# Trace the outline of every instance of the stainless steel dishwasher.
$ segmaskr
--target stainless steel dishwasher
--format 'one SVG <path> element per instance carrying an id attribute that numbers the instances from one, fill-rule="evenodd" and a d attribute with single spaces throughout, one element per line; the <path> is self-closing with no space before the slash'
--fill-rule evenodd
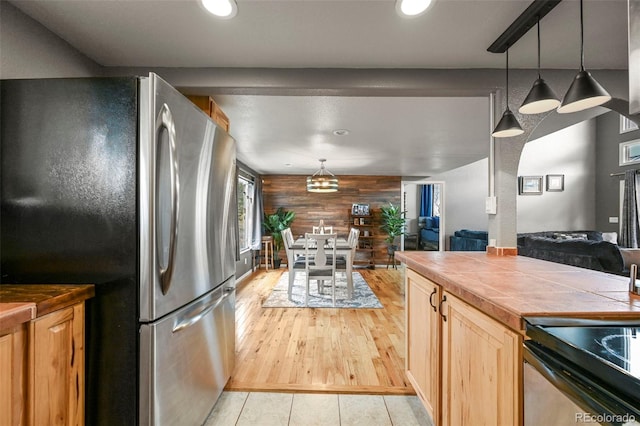
<path id="1" fill-rule="evenodd" d="M 523 378 L 524 394 L 524 426 L 560 426 L 582 424 L 623 425 L 640 425 L 640 334 L 640 320 L 626 321 L 613 321 L 555 318 L 527 318 L 526 331 L 529 340 L 525 341 L 523 350 L 524 366 Z"/>

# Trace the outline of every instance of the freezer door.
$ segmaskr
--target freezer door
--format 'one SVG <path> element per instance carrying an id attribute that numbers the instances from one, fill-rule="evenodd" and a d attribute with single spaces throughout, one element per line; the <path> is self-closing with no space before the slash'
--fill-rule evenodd
<path id="1" fill-rule="evenodd" d="M 235 184 L 228 179 L 229 174 L 235 176 L 235 145 L 232 139 L 184 96 L 154 74 L 142 79 L 140 87 L 140 153 L 139 157 L 140 231 L 140 322 L 153 321 L 187 304 L 216 287 L 235 273 L 235 264 L 229 265 L 224 261 L 235 252 L 235 247 L 229 237 L 229 229 L 233 229 L 235 219 L 226 219 L 229 213 L 237 211 L 235 200 Z"/>
<path id="2" fill-rule="evenodd" d="M 167 425 L 202 425 L 222 391 L 234 368 L 235 344 L 235 300 L 234 277 L 225 284 L 179 311 L 156 322 L 141 325 L 141 345 L 140 368 L 141 373 L 140 418 L 140 425 L 162 426 Z"/>

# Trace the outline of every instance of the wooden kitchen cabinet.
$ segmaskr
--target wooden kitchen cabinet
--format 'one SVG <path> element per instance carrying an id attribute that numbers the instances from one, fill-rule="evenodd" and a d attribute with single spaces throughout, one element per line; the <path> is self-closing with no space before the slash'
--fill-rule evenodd
<path id="1" fill-rule="evenodd" d="M 226 115 L 216 103 L 212 97 L 208 96 L 186 95 L 187 98 L 202 110 L 217 124 L 228 132 L 229 132 L 230 123 L 228 118 Z"/>
<path id="2" fill-rule="evenodd" d="M 23 323 L 8 329 L 0 330 L 0 425 L 26 425 L 27 389 L 26 385 L 28 358 L 27 344 L 28 340 L 28 323 Z"/>
<path id="3" fill-rule="evenodd" d="M 435 425 L 459 426 L 470 425 L 514 425 L 521 424 L 520 360 L 521 336 L 450 293 L 442 290 L 441 286 L 409 269 L 406 274 L 407 338 L 407 374 L 419 397 L 432 417 Z"/>
<path id="4" fill-rule="evenodd" d="M 405 291 L 407 301 L 406 308 L 406 345 L 407 349 L 406 364 L 407 376 L 418 396 L 436 424 L 440 414 L 440 323 L 440 317 L 437 311 L 431 304 L 440 299 L 440 286 L 408 269 L 407 274 Z"/>
<path id="5" fill-rule="evenodd" d="M 0 291 L 0 426 L 27 425 L 52 425 L 79 426 L 84 425 L 85 370 L 84 343 L 85 301 L 95 295 L 94 285 L 77 284 L 67 285 L 62 284 L 30 285 L 2 284 Z"/>
<path id="6" fill-rule="evenodd" d="M 442 350 L 442 425 L 521 425 L 519 375 L 521 370 L 520 351 L 522 344 L 519 335 L 463 301 L 445 291 L 443 295 Z"/>
<path id="7" fill-rule="evenodd" d="M 43 316 L 31 321 L 30 326 L 28 402 L 29 401 L 31 425 L 84 425 L 84 303 L 80 303 Z"/>

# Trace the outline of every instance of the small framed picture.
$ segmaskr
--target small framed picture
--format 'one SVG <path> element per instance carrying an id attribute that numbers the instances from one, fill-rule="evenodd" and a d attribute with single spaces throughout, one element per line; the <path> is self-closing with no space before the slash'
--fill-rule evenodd
<path id="1" fill-rule="evenodd" d="M 619 133 L 621 134 L 629 132 L 636 130 L 640 129 L 639 128 L 638 124 L 631 120 L 627 117 L 620 115 L 620 129 Z"/>
<path id="2" fill-rule="evenodd" d="M 623 166 L 638 163 L 640 163 L 640 139 L 636 139 L 631 141 L 625 142 L 619 144 L 619 166 Z"/>
<path id="3" fill-rule="evenodd" d="M 542 185 L 543 176 L 521 176 L 518 178 L 519 184 L 518 191 L 519 195 L 541 195 L 543 190 Z"/>
<path id="4" fill-rule="evenodd" d="M 368 216 L 369 214 L 369 205 L 367 204 L 359 204 L 355 203 L 353 204 L 352 205 L 352 215 L 357 216 Z"/>
<path id="5" fill-rule="evenodd" d="M 564 175 L 560 174 L 550 174 L 546 176 L 546 191 L 551 192 L 560 192 L 564 190 Z"/>

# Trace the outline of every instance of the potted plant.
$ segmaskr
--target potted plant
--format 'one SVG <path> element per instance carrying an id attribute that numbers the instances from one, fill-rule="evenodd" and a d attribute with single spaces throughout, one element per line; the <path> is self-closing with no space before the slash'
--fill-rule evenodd
<path id="1" fill-rule="evenodd" d="M 399 206 L 389 203 L 389 206 L 381 205 L 381 215 L 382 225 L 379 227 L 388 235 L 385 240 L 388 244 L 388 251 L 390 255 L 397 249 L 397 245 L 395 245 L 396 238 L 403 234 L 405 230 L 405 212 L 401 211 Z"/>
<path id="2" fill-rule="evenodd" d="M 273 259 L 275 268 L 279 268 L 281 261 L 279 253 L 283 248 L 283 241 L 281 233 L 284 229 L 289 228 L 295 217 L 295 212 L 291 211 L 285 211 L 283 207 L 279 207 L 275 213 L 269 214 L 265 212 L 264 216 L 263 227 L 266 234 L 272 234 L 274 249 Z"/>

